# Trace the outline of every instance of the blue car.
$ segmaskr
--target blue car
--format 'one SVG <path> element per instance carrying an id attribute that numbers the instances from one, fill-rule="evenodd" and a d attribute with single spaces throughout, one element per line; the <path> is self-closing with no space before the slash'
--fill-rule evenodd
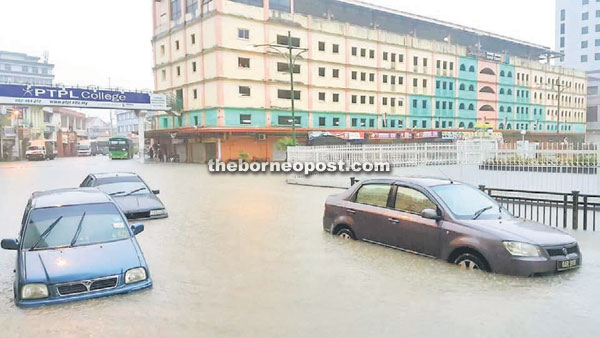
<path id="1" fill-rule="evenodd" d="M 97 189 L 89 188 L 74 188 L 33 193 L 26 207 L 18 239 L 3 239 L 0 246 L 4 249 L 17 251 L 16 272 L 14 284 L 14 298 L 17 305 L 26 307 L 67 302 L 130 292 L 147 288 L 152 286 L 149 269 L 135 236 L 144 230 L 144 226 L 140 224 L 129 226 L 126 218 L 110 197 Z"/>

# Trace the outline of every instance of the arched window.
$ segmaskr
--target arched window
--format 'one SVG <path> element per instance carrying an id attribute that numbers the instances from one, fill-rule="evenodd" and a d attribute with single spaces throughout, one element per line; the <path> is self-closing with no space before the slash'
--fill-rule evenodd
<path id="1" fill-rule="evenodd" d="M 500 95 L 504 95 L 505 91 L 504 92 L 504 88 L 501 88 L 499 92 Z"/>
<path id="2" fill-rule="evenodd" d="M 465 104 L 464 103 L 460 103 L 459 108 L 460 110 L 464 110 L 465 108 Z"/>
<path id="3" fill-rule="evenodd" d="M 485 68 L 483 68 L 480 72 L 480 74 L 495 75 L 495 73 L 491 68 L 487 67 Z"/>
<path id="4" fill-rule="evenodd" d="M 493 89 L 492 88 L 488 86 L 485 86 L 480 89 L 480 92 L 485 93 L 489 93 L 493 94 L 495 93 Z"/>
<path id="5" fill-rule="evenodd" d="M 460 71 L 466 71 L 466 66 L 463 64 L 461 64 L 460 67 Z"/>
<path id="6" fill-rule="evenodd" d="M 465 88 L 465 84 L 460 84 L 459 89 L 459 90 L 463 90 L 464 92 Z"/>
<path id="7" fill-rule="evenodd" d="M 501 77 L 505 77 L 505 73 L 504 70 L 501 70 L 500 75 Z"/>
<path id="8" fill-rule="evenodd" d="M 475 68 L 473 65 L 471 67 L 470 65 L 469 72 L 475 72 Z"/>
<path id="9" fill-rule="evenodd" d="M 504 129 L 504 127 L 503 123 L 500 123 L 499 125 L 499 129 L 502 129 L 500 130 Z"/>
<path id="10" fill-rule="evenodd" d="M 500 106 L 499 111 L 500 112 L 504 112 L 504 106 Z"/>
<path id="11" fill-rule="evenodd" d="M 467 110 L 472 110 L 470 111 L 474 110 L 474 105 L 473 104 L 469 104 L 469 109 Z"/>
<path id="12" fill-rule="evenodd" d="M 469 129 L 473 129 L 474 125 L 473 122 L 469 122 L 468 127 Z"/>
<path id="13" fill-rule="evenodd" d="M 508 122 L 506 130 L 507 129 L 508 130 L 512 129 L 512 125 L 509 123 Z"/>
<path id="14" fill-rule="evenodd" d="M 512 95 L 512 90 L 510 89 L 508 89 L 506 94 L 508 95 Z"/>
<path id="15" fill-rule="evenodd" d="M 459 128 L 461 128 L 461 129 L 465 127 L 465 126 L 464 122 L 460 122 L 459 124 Z"/>
<path id="16" fill-rule="evenodd" d="M 509 113 L 512 113 L 512 110 L 511 106 L 508 106 L 506 111 Z"/>
<path id="17" fill-rule="evenodd" d="M 508 71 L 507 76 L 508 78 L 512 78 L 512 72 L 510 71 Z M 509 127 L 508 129 L 510 129 Z"/>
<path id="18" fill-rule="evenodd" d="M 474 85 L 470 85 L 469 87 L 469 91 L 475 91 Z"/>
<path id="19" fill-rule="evenodd" d="M 495 111 L 493 107 L 490 105 L 483 105 L 480 109 L 480 111 Z"/>

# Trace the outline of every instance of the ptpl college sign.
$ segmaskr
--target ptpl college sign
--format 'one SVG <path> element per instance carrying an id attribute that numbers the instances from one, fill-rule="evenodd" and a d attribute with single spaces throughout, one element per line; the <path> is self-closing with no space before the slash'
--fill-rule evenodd
<path id="1" fill-rule="evenodd" d="M 54 106 L 88 108 L 124 109 L 137 110 L 169 110 L 165 95 L 139 92 L 133 92 L 109 90 L 43 86 L 25 85 L 0 84 L 0 104 L 17 105 Z"/>

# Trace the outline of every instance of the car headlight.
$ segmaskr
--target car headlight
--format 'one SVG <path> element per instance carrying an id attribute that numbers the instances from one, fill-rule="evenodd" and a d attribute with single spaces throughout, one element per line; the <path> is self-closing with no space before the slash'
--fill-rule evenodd
<path id="1" fill-rule="evenodd" d="M 126 270 L 125 277 L 125 283 L 128 284 L 137 282 L 142 281 L 147 279 L 147 276 L 145 268 L 141 267 L 137 267 L 139 268 L 134 268 L 127 271 Z"/>
<path id="2" fill-rule="evenodd" d="M 22 287 L 21 292 L 21 298 L 24 299 L 36 299 L 47 298 L 49 294 L 48 293 L 48 289 L 46 285 L 41 283 L 33 283 L 31 284 L 27 284 Z"/>
<path id="3" fill-rule="evenodd" d="M 502 243 L 511 255 L 516 256 L 537 257 L 541 255 L 541 253 L 538 247 L 534 245 L 526 243 L 520 242 L 506 241 Z"/>
<path id="4" fill-rule="evenodd" d="M 165 209 L 157 209 L 155 210 L 151 210 L 150 212 L 150 216 L 154 216 L 163 215 L 167 212 L 166 211 Z"/>

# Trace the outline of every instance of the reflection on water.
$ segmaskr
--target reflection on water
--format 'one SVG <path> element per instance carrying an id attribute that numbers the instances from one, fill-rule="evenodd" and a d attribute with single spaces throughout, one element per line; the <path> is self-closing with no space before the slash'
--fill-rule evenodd
<path id="1" fill-rule="evenodd" d="M 596 320 L 600 314 L 600 234 L 576 232 L 583 252 L 584 265 L 580 270 L 556 276 L 528 279 L 462 271 L 447 263 L 365 243 L 340 240 L 322 232 L 323 201 L 332 189 L 285 185 L 283 176 L 237 175 L 209 175 L 205 166 L 178 164 L 150 164 L 142 166 L 133 161 L 110 162 L 106 157 L 62 159 L 51 162 L 0 164 L 0 206 L 3 216 L 0 237 L 10 237 L 16 234 L 26 201 L 32 191 L 78 185 L 88 172 L 118 170 L 137 171 L 153 188 L 158 189 L 171 217 L 167 219 L 145 222 L 146 229 L 138 238 L 150 267 L 155 288 L 139 293 L 27 310 L 16 308 L 11 300 L 15 253 L 0 251 L 0 337 L 48 333 L 65 336 L 111 335 L 265 337 L 386 337 L 436 335 L 464 337 L 551 336 L 598 336 Z"/>

